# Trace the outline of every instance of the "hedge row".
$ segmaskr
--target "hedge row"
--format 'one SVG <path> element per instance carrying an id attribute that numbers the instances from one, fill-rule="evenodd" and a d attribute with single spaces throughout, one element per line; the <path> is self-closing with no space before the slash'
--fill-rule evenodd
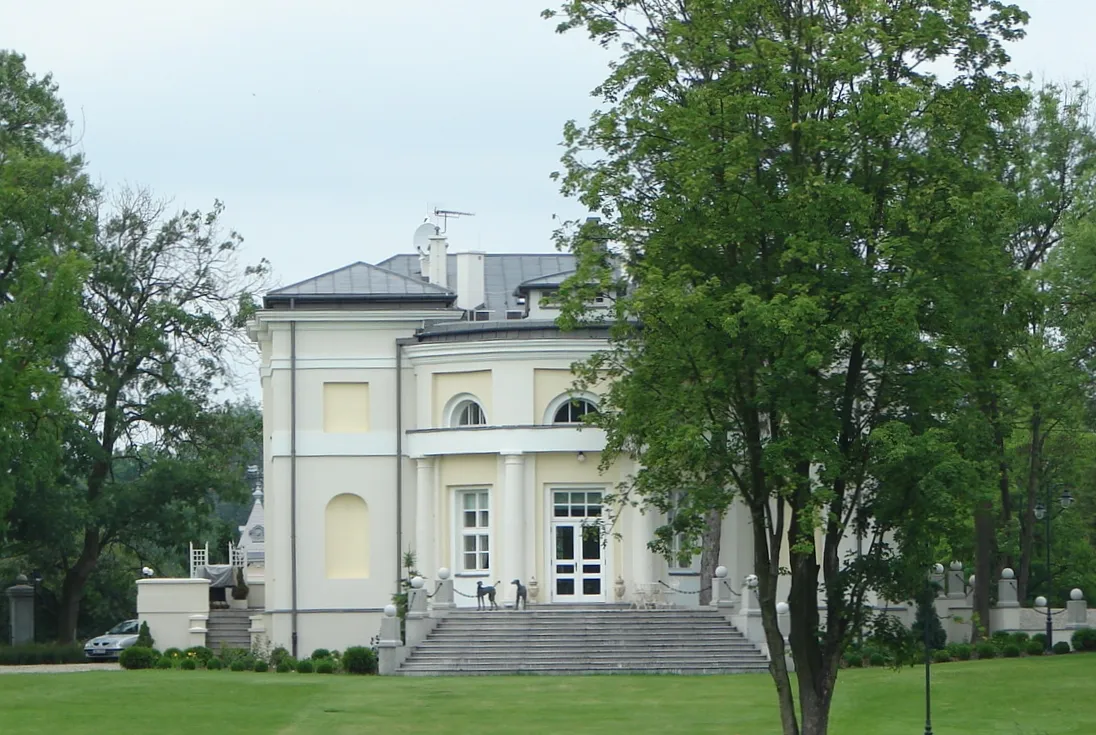
<path id="1" fill-rule="evenodd" d="M 0 645 L 0 666 L 7 665 L 32 665 L 79 663 L 86 661 L 82 644 L 43 644 L 25 644 L 14 646 Z"/>

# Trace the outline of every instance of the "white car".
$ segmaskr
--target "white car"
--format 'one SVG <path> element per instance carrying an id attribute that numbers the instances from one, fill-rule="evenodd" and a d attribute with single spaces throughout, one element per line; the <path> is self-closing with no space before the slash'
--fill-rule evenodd
<path id="1" fill-rule="evenodd" d="M 110 660 L 119 658 L 123 650 L 134 645 L 138 639 L 139 627 L 139 621 L 135 619 L 122 622 L 110 629 L 107 633 L 89 640 L 84 646 L 85 654 L 88 660 Z"/>

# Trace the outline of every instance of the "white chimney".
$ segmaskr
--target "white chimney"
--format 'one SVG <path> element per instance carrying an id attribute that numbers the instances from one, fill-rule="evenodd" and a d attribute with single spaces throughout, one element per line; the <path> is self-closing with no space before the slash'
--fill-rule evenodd
<path id="1" fill-rule="evenodd" d="M 485 253 L 481 252 L 456 253 L 456 287 L 457 295 L 456 304 L 458 308 L 465 310 L 473 310 L 482 305 L 485 299 Z"/>
<path id="2" fill-rule="evenodd" d="M 435 234 L 429 238 L 429 271 L 428 278 L 429 282 L 444 288 L 448 288 L 447 277 L 447 237 L 442 234 Z"/>

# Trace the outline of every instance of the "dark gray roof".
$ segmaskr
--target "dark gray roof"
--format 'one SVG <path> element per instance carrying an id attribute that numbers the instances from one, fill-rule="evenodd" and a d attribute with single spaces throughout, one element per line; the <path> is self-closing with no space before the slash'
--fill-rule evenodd
<path id="1" fill-rule="evenodd" d="M 517 302 L 516 289 L 520 284 L 552 274 L 564 273 L 574 269 L 576 265 L 575 256 L 568 254 L 495 254 L 487 253 L 484 257 L 485 283 L 485 298 L 484 309 L 491 311 L 493 316 L 503 319 L 505 311 L 524 309 Z M 399 254 L 382 261 L 378 265 L 391 271 L 422 282 L 418 254 Z M 449 253 L 447 263 L 447 278 L 449 284 L 456 284 L 456 254 Z"/>
<path id="2" fill-rule="evenodd" d="M 451 300 L 454 296 L 453 292 L 422 280 L 363 262 L 358 262 L 267 293 L 267 299 L 283 300 L 291 298 L 310 299 L 367 298 L 374 297 L 386 300 Z"/>
<path id="3" fill-rule="evenodd" d="M 518 294 L 534 288 L 557 288 L 562 285 L 565 281 L 577 272 L 573 270 L 563 271 L 564 272 L 550 274 L 522 282 L 515 290 Z"/>

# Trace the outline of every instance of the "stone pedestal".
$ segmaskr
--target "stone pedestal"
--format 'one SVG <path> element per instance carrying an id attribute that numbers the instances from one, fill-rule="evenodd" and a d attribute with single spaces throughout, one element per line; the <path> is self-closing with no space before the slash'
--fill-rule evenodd
<path id="1" fill-rule="evenodd" d="M 1081 590 L 1076 588 L 1071 591 L 1070 599 L 1066 604 L 1066 627 L 1071 629 L 1088 628 L 1087 615 L 1087 603 Z"/>
<path id="2" fill-rule="evenodd" d="M 400 633 L 400 626 L 394 606 L 389 605 L 385 611 L 385 615 L 382 619 L 379 639 L 377 644 L 378 650 L 378 674 L 383 675 L 393 675 L 396 671 L 401 662 L 403 648 Z"/>
<path id="3" fill-rule="evenodd" d="M 409 648 L 413 648 L 423 642 L 436 622 L 430 618 L 427 608 L 427 590 L 423 587 L 409 590 L 408 595 L 408 610 L 405 625 L 405 645 Z"/>
<path id="4" fill-rule="evenodd" d="M 439 580 L 436 586 L 434 594 L 429 604 L 431 614 L 436 616 L 435 611 L 439 612 L 449 610 L 455 608 L 453 581 L 447 574 L 446 578 Z"/>
<path id="5" fill-rule="evenodd" d="M 960 562 L 952 562 L 946 575 L 946 594 L 948 598 L 953 599 L 961 600 L 965 599 L 967 594 L 962 565 Z"/>
<path id="6" fill-rule="evenodd" d="M 728 571 L 725 567 L 721 566 L 716 569 L 714 577 L 710 580 L 711 588 L 711 597 L 710 606 L 721 610 L 726 615 L 732 614 L 736 606 L 735 596 L 727 581 L 727 577 Z"/>
<path id="7" fill-rule="evenodd" d="M 34 586 L 20 583 L 6 589 L 6 594 L 9 601 L 11 645 L 18 645 L 35 642 L 35 628 L 34 611 L 35 593 Z M 26 582 L 25 578 L 21 577 L 19 582 Z"/>
<path id="8" fill-rule="evenodd" d="M 1020 615 L 1020 607 L 1017 597 L 1017 586 L 1013 569 L 1005 568 L 1002 572 L 1002 576 L 998 582 L 998 596 L 997 603 L 991 610 L 991 631 L 1017 631 L 1021 628 Z"/>

